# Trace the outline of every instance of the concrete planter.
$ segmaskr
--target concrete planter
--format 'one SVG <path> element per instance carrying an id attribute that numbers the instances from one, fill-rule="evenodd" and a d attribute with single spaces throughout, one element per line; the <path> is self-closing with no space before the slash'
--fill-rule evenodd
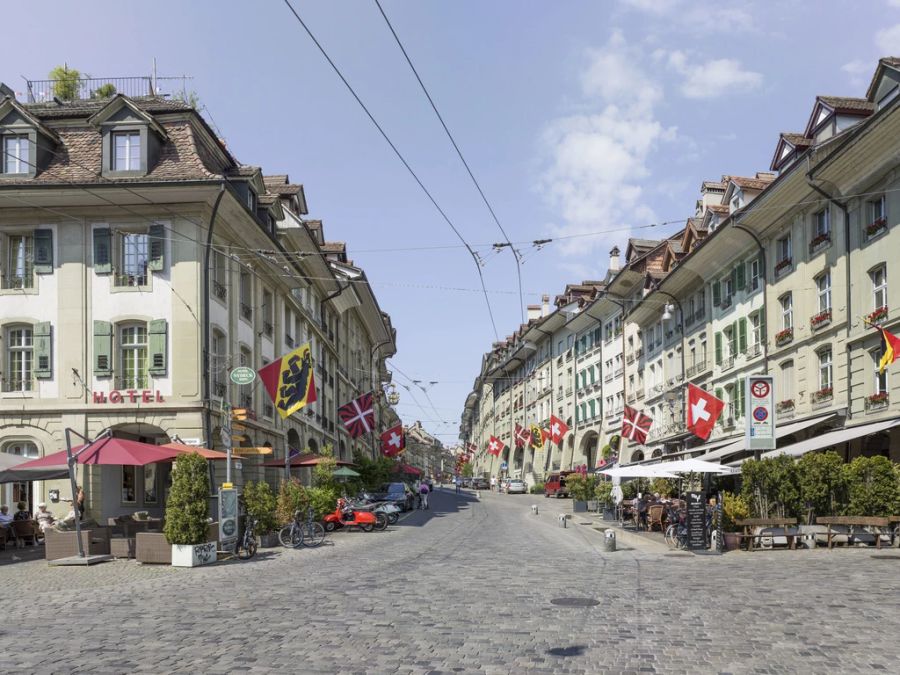
<path id="1" fill-rule="evenodd" d="M 582 512 L 587 512 L 587 508 L 588 502 L 584 501 L 573 500 L 573 512 L 577 513 Z"/>
<path id="2" fill-rule="evenodd" d="M 275 533 L 268 533 L 259 536 L 260 548 L 273 548 L 279 546 L 278 535 Z"/>
<path id="3" fill-rule="evenodd" d="M 172 544 L 172 567 L 195 567 L 213 563 L 217 561 L 217 546 L 216 542 L 207 542 L 207 543 L 196 545 L 182 545 Z"/>
<path id="4" fill-rule="evenodd" d="M 593 512 L 597 512 L 599 509 L 599 502 L 595 500 L 591 500 L 587 501 L 587 510 Z"/>
<path id="5" fill-rule="evenodd" d="M 740 546 L 741 538 L 740 533 L 736 533 L 726 532 L 724 535 L 725 551 L 731 551 L 738 550 Z"/>
<path id="6" fill-rule="evenodd" d="M 616 521 L 616 512 L 614 507 L 604 506 L 602 510 L 602 516 L 603 520 L 608 521 Z"/>

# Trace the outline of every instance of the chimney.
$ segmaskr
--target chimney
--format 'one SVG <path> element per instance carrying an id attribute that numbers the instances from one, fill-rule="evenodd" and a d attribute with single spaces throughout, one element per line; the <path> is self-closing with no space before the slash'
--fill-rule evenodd
<path id="1" fill-rule="evenodd" d="M 549 299 L 549 295 L 543 293 L 542 298 L 541 314 L 544 318 L 550 314 Z"/>
<path id="2" fill-rule="evenodd" d="M 542 305 L 527 305 L 527 318 L 528 322 L 541 318 L 542 314 Z"/>
<path id="3" fill-rule="evenodd" d="M 612 272 L 618 272 L 620 268 L 620 262 L 619 258 L 620 252 L 617 246 L 614 246 L 610 252 L 609 271 Z"/>

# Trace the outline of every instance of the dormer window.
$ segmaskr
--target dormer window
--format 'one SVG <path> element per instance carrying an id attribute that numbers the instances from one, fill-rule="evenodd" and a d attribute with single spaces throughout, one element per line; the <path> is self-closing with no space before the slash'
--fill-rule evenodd
<path id="1" fill-rule="evenodd" d="M 139 131 L 124 131 L 112 133 L 113 145 L 112 171 L 141 171 L 141 135 Z"/>
<path id="2" fill-rule="evenodd" d="M 250 211 L 255 214 L 257 207 L 257 195 L 255 191 L 252 187 L 248 187 L 247 200 L 247 206 Z"/>
<path id="3" fill-rule="evenodd" d="M 28 135 L 14 134 L 9 134 L 3 136 L 3 174 L 26 174 L 30 172 L 29 144 Z"/>

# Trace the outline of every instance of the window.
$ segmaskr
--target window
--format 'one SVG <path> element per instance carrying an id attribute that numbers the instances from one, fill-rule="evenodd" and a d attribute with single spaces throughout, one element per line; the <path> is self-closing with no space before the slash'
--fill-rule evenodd
<path id="1" fill-rule="evenodd" d="M 729 359 L 733 359 L 735 355 L 735 345 L 736 339 L 735 330 L 730 326 L 723 329 L 723 361 L 727 363 Z"/>
<path id="2" fill-rule="evenodd" d="M 4 380 L 3 391 L 14 392 L 31 391 L 33 387 L 32 381 L 33 375 L 33 335 L 31 327 L 22 326 L 8 328 L 6 335 L 7 343 L 7 353 L 6 376 Z"/>
<path id="3" fill-rule="evenodd" d="M 794 394 L 794 362 L 791 360 L 781 364 L 780 369 L 781 372 L 780 385 L 781 390 L 780 395 L 780 400 L 783 401 L 793 400 Z"/>
<path id="4" fill-rule="evenodd" d="M 7 248 L 6 273 L 3 280 L 3 288 L 16 289 L 33 288 L 34 269 L 33 246 L 33 238 L 29 235 L 11 235 L 7 238 L 8 244 Z"/>
<path id="5" fill-rule="evenodd" d="M 143 467 L 143 501 L 145 505 L 158 504 L 157 473 L 157 464 L 148 464 Z"/>
<path id="6" fill-rule="evenodd" d="M 262 308 L 263 312 L 263 331 L 265 335 L 271 338 L 274 332 L 274 301 L 272 292 L 268 290 L 263 290 L 263 304 Z"/>
<path id="7" fill-rule="evenodd" d="M 792 249 L 791 236 L 788 235 L 776 241 L 777 263 L 788 262 L 792 259 Z"/>
<path id="8" fill-rule="evenodd" d="M 872 394 L 877 395 L 888 395 L 888 384 L 887 380 L 888 374 L 887 369 L 880 373 L 880 362 L 883 355 L 883 346 L 878 347 L 880 348 L 870 351 L 873 363 L 873 389 Z"/>
<path id="9" fill-rule="evenodd" d="M 751 345 L 758 345 L 762 342 L 761 325 L 761 315 L 760 311 L 750 315 L 751 333 Z"/>
<path id="10" fill-rule="evenodd" d="M 217 251 L 213 251 L 212 290 L 215 297 L 223 301 L 227 298 L 228 291 L 227 272 L 227 260 L 224 254 Z"/>
<path id="11" fill-rule="evenodd" d="M 146 389 L 148 385 L 148 339 L 146 325 L 127 325 L 120 328 L 120 376 L 117 383 L 117 389 Z"/>
<path id="12" fill-rule="evenodd" d="M 883 307 L 887 307 L 887 290 L 886 267 L 884 264 L 872 270 L 869 274 L 872 282 L 873 296 L 873 309 L 877 310 Z"/>
<path id="13" fill-rule="evenodd" d="M 112 134 L 113 140 L 113 154 L 112 171 L 141 171 L 141 145 L 140 132 L 134 131 L 127 132 L 116 132 Z"/>
<path id="14" fill-rule="evenodd" d="M 727 306 L 735 292 L 732 276 L 727 276 L 722 282 L 722 302 L 723 306 Z"/>
<path id="15" fill-rule="evenodd" d="M 30 172 L 29 141 L 27 135 L 5 135 L 3 138 L 3 149 L 4 153 L 3 162 L 3 173 L 8 174 L 26 174 Z"/>
<path id="16" fill-rule="evenodd" d="M 247 321 L 251 321 L 253 314 L 251 292 L 251 277 L 249 271 L 245 270 L 241 270 L 240 277 L 240 316 Z"/>
<path id="17" fill-rule="evenodd" d="M 832 388 L 832 351 L 830 347 L 818 352 L 818 382 L 820 390 Z"/>
<path id="18" fill-rule="evenodd" d="M 781 305 L 782 327 L 783 330 L 792 329 L 792 293 L 787 293 L 779 299 L 780 307 Z"/>
<path id="19" fill-rule="evenodd" d="M 814 230 L 813 233 L 813 242 L 820 238 L 828 238 L 830 235 L 830 224 L 829 209 L 826 208 L 814 214 L 813 219 Z"/>
<path id="20" fill-rule="evenodd" d="M 149 237 L 147 233 L 121 233 L 120 245 L 119 267 L 120 273 L 116 275 L 116 286 L 142 286 L 148 284 L 148 266 L 150 255 Z"/>
<path id="21" fill-rule="evenodd" d="M 818 309 L 819 313 L 831 310 L 831 286 L 830 271 L 827 271 L 815 278 L 818 298 Z"/>
<path id="22" fill-rule="evenodd" d="M 883 195 L 875 199 L 868 202 L 868 207 L 869 223 L 873 224 L 886 217 L 886 205 L 885 198 Z"/>
<path id="23" fill-rule="evenodd" d="M 756 291 L 760 286 L 761 266 L 761 262 L 758 258 L 750 261 L 750 268 L 749 291 Z"/>
<path id="24" fill-rule="evenodd" d="M 253 408 L 252 385 L 239 385 L 239 406 L 245 408 Z M 243 346 L 240 348 L 239 365 L 242 366 L 250 366 L 251 354 L 249 348 Z"/>
<path id="25" fill-rule="evenodd" d="M 136 503 L 137 499 L 136 491 L 137 477 L 137 467 L 126 465 L 122 467 L 121 498 L 121 503 Z"/>
<path id="26" fill-rule="evenodd" d="M 247 206 L 249 210 L 255 213 L 257 208 L 257 194 L 252 188 L 248 186 Z"/>

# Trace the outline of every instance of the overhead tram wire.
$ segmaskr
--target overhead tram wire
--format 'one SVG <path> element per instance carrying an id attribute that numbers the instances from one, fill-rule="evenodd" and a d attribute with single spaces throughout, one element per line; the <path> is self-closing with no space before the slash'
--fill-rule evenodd
<path id="1" fill-rule="evenodd" d="M 439 419 L 442 415 L 439 413 L 426 389 L 411 378 L 397 366 L 395 362 L 392 359 L 389 366 L 394 369 L 410 382 L 413 386 L 417 386 L 422 391 L 435 414 Z"/>
<path id="2" fill-rule="evenodd" d="M 385 21 L 402 53 L 445 132 L 494 221 L 503 236 L 515 259 L 519 294 L 519 301 L 522 324 L 526 322 L 524 297 L 522 289 L 521 259 L 519 253 L 511 241 L 499 220 L 494 209 L 488 200 L 484 192 L 435 103 L 392 24 L 386 14 L 379 0 L 374 0 L 376 5 Z"/>
<path id="3" fill-rule="evenodd" d="M 484 297 L 496 340 L 499 340 L 499 334 L 490 301 L 488 297 L 478 256 L 458 230 L 399 150 L 372 114 L 337 66 L 300 16 L 289 0 L 283 0 L 296 19 L 349 91 L 398 158 L 442 217 L 466 248 L 473 260 L 482 287 L 484 291 Z"/>

